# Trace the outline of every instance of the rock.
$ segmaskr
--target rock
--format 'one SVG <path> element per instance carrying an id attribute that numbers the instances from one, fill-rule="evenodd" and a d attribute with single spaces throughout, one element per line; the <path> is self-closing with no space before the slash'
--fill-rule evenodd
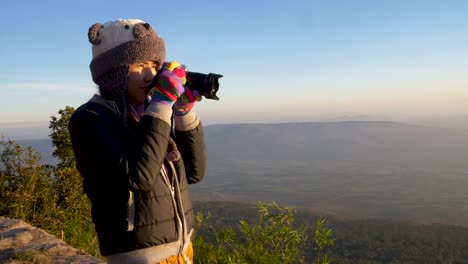
<path id="1" fill-rule="evenodd" d="M 90 264 L 105 263 L 103 260 L 86 254 L 84 251 L 76 249 L 68 245 L 63 241 L 39 228 L 31 226 L 20 220 L 7 218 L 0 216 L 0 263 L 13 264 L 22 264 L 29 263 L 40 264 L 45 263 L 56 264 Z"/>

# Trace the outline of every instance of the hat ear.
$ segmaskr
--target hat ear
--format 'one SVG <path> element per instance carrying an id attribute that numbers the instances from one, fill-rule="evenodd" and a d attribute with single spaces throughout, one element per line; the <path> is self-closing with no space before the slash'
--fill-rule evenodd
<path id="1" fill-rule="evenodd" d="M 140 24 L 136 24 L 133 29 L 133 32 L 135 39 L 139 38 L 143 38 L 151 34 L 151 26 L 147 23 L 138 23 Z"/>
<path id="2" fill-rule="evenodd" d="M 103 26 L 103 25 L 99 23 L 95 23 L 89 28 L 88 33 L 88 38 L 90 43 L 94 45 L 98 45 L 101 41 L 99 34 L 99 30 L 104 27 Z"/>

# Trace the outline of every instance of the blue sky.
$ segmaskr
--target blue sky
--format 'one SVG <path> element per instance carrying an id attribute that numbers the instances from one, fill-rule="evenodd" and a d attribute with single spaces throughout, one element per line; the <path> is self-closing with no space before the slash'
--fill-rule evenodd
<path id="1" fill-rule="evenodd" d="M 0 40 L 2 47 L 0 51 L 0 123 L 35 121 L 46 121 L 67 105 L 77 107 L 88 100 L 97 90 L 90 77 L 91 44 L 87 40 L 87 30 L 94 23 L 123 18 L 139 18 L 151 24 L 167 42 L 167 59 L 182 61 L 191 71 L 223 73 L 219 94 L 221 101 L 203 100 L 195 108 L 205 123 L 315 121 L 342 116 L 371 116 L 377 118 L 406 119 L 404 118 L 464 114 L 468 114 L 468 1 L 371 0 L 289 1 L 116 1 L 18 1 L 2 3 L 1 13 L 4 23 Z"/>

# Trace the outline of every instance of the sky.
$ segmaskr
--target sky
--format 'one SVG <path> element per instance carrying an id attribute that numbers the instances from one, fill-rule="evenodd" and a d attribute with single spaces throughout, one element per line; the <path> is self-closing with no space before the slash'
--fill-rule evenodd
<path id="1" fill-rule="evenodd" d="M 0 123 L 49 121 L 51 117 L 66 106 L 79 107 L 98 91 L 90 76 L 91 46 L 87 37 L 88 28 L 96 22 L 102 23 L 120 18 L 138 18 L 150 23 L 166 42 L 168 60 L 178 60 L 195 72 L 223 74 L 220 80 L 219 101 L 205 99 L 198 103 L 195 109 L 205 124 L 255 122 L 317 121 L 343 117 L 365 117 L 377 119 L 400 119 L 462 115 L 468 116 L 468 1 L 394 0 L 311 0 L 297 1 L 257 0 L 215 1 L 211 0 L 185 1 L 105 1 L 101 0 L 59 1 L 17 1 L 2 1 L 0 12 L 4 24 L 0 38 Z"/>

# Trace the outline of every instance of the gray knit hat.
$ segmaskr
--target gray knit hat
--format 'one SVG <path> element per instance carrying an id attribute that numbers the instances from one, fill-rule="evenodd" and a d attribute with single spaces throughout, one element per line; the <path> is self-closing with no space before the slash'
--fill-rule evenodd
<path id="1" fill-rule="evenodd" d="M 94 24 L 89 28 L 88 35 L 89 41 L 93 44 L 92 49 L 93 58 L 90 65 L 91 72 L 93 80 L 96 84 L 100 85 L 100 77 L 114 68 L 121 66 L 128 65 L 138 62 L 150 60 L 155 61 L 160 65 L 165 61 L 165 43 L 163 39 L 159 38 L 157 34 L 149 24 L 137 19 L 119 19 L 119 20 L 107 22 L 103 25 L 99 23 Z"/>
<path id="2" fill-rule="evenodd" d="M 99 87 L 101 96 L 108 100 L 115 101 L 121 111 L 123 121 L 126 117 L 127 107 L 126 89 L 130 65 L 138 62 L 150 60 L 156 62 L 159 67 L 162 67 L 166 56 L 165 43 L 150 25 L 141 20 L 135 19 L 119 19 L 114 21 L 109 21 L 104 24 L 96 23 L 89 28 L 88 34 L 88 38 L 92 46 L 92 54 L 93 58 L 90 64 L 91 73 L 93 80 Z"/>

